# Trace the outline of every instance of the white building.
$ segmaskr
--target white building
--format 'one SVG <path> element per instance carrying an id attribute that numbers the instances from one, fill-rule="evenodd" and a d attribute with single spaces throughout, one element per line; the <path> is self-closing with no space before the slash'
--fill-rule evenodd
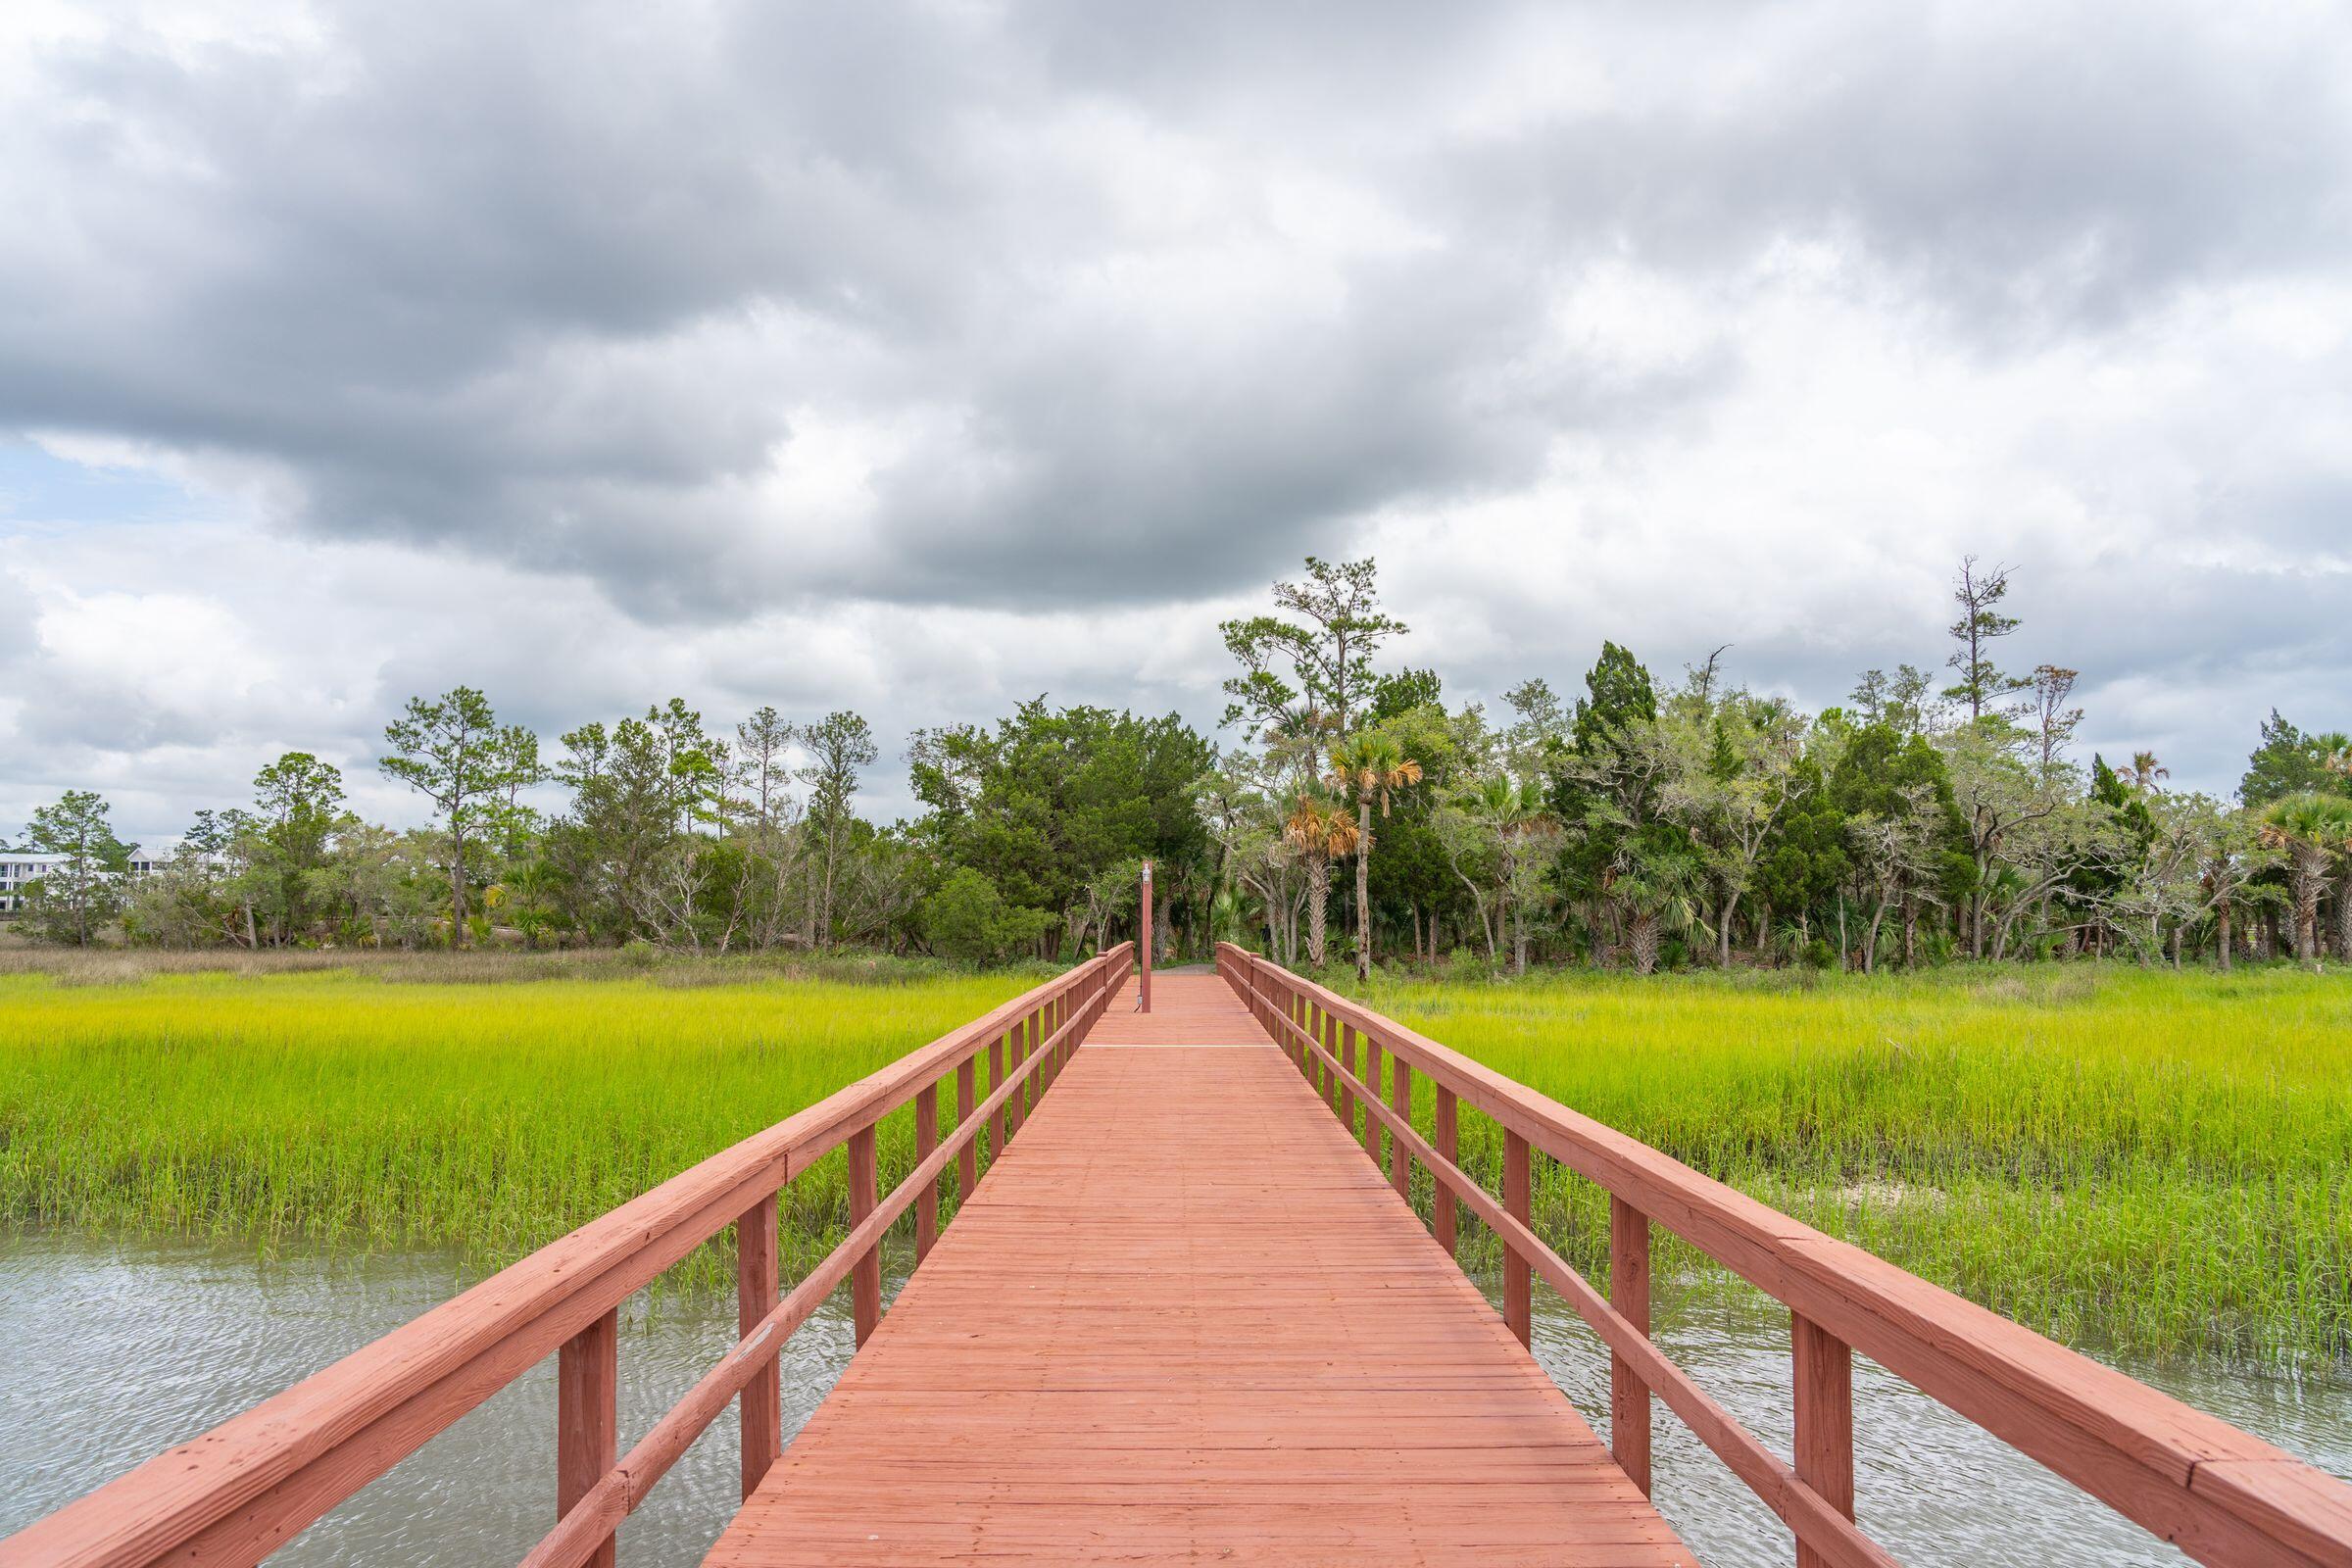
<path id="1" fill-rule="evenodd" d="M 45 875 L 51 867 L 64 863 L 68 857 L 27 851 L 0 848 L 0 915 L 22 912 L 25 906 L 25 885 Z M 130 851 L 129 873 L 133 878 L 142 877 L 162 868 L 167 861 L 134 845 Z"/>

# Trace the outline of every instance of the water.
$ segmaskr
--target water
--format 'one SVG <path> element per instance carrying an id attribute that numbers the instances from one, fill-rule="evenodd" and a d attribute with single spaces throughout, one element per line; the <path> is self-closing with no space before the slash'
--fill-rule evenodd
<path id="1" fill-rule="evenodd" d="M 0 1243 L 0 1520 L 1 1536 L 270 1395 L 446 1298 L 469 1281 L 452 1256 L 409 1253 L 347 1260 L 309 1250 L 264 1259 L 248 1250 L 40 1236 Z M 1859 1519 L 1899 1560 L 1917 1565 L 2177 1564 L 2186 1559 L 1864 1359 L 1855 1374 Z M 554 1523 L 555 1361 L 550 1357 L 297 1539 L 273 1561 L 299 1565 L 514 1562 Z M 1770 1446 L 1789 1452 L 1788 1319 L 1761 1298 L 1711 1294 L 1667 1300 L 1655 1334 L 1670 1354 Z M 2126 1364 L 2123 1369 L 2340 1476 L 2352 1477 L 2352 1379 L 2275 1378 L 2206 1367 Z M 1701 1557 L 1716 1568 L 1782 1567 L 1793 1558 L 1786 1530 L 1661 1406 L 1654 1424 L 1656 1502 Z M 621 1312 L 619 1416 L 623 1450 L 734 1343 L 733 1300 L 703 1296 L 650 1302 L 641 1295 Z M 730 1409 L 669 1474 L 621 1532 L 624 1562 L 697 1561 L 733 1512 L 739 1488 L 735 1419 Z M 1606 1354 L 1568 1307 L 1538 1290 L 1536 1354 L 1604 1437 L 1608 1410 Z M 789 1342 L 781 1359 L 786 1433 L 796 1431 L 836 1381 L 854 1346 L 840 1294 Z M 903 1280 L 904 1257 L 886 1271 L 886 1293 Z"/>
<path id="2" fill-rule="evenodd" d="M 453 1256 L 418 1252 L 345 1259 L 307 1250 L 264 1260 L 251 1250 L 187 1243 L 119 1244 L 45 1235 L 0 1242 L 0 1537 L 378 1338 L 473 1282 Z M 293 1565 L 475 1564 L 518 1560 L 555 1522 L 556 1361 L 551 1355 L 307 1531 L 270 1560 Z M 736 1342 L 734 1299 L 706 1293 L 652 1301 L 641 1292 L 620 1310 L 617 1409 L 623 1452 Z M 738 1423 L 731 1405 L 657 1487 L 620 1532 L 624 1562 L 698 1562 L 740 1501 Z M 785 1433 L 789 1439 L 831 1389 L 855 1348 L 845 1290 L 789 1340 L 780 1359 Z M 905 1275 L 886 1268 L 886 1296 Z"/>
<path id="3" fill-rule="evenodd" d="M 2053 1562 L 2133 1568 L 2186 1564 L 2190 1559 L 1863 1356 L 1855 1359 L 1856 1521 L 1898 1561 L 1921 1568 L 2041 1568 Z M 1786 1458 L 1792 1450 L 1788 1318 L 1777 1302 L 1741 1287 L 1681 1294 L 1660 1303 L 1652 1336 L 1676 1362 L 1772 1450 Z M 2352 1377 L 2282 1377 L 2192 1364 L 2146 1364 L 2100 1357 L 2134 1377 L 2340 1477 L 2352 1480 Z M 1785 1568 L 1794 1557 L 1789 1532 L 1661 1404 L 1653 1404 L 1653 1501 L 1703 1562 L 1713 1568 Z M 1603 1439 L 1608 1431 L 1609 1374 L 1606 1350 L 1571 1307 L 1538 1284 L 1532 1340 L 1537 1357 Z M 1500 1307 L 1500 1275 L 1479 1282 Z"/>

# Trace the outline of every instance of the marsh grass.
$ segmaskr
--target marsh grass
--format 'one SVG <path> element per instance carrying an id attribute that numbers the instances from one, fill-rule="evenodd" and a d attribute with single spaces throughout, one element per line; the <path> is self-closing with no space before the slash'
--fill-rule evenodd
<path id="1" fill-rule="evenodd" d="M 2352 978 L 2262 969 L 2223 978 L 2082 965 L 1795 982 L 1780 976 L 1553 977 L 1513 984 L 1441 985 L 1376 979 L 1366 999 L 1382 1011 L 1787 1212 L 2059 1339 L 2142 1355 L 2183 1354 L 2334 1367 L 2352 1366 Z M 1593 1185 L 1541 1160 L 1536 1208 L 1541 1227 L 1596 1280 L 1605 1275 L 1606 1199 Z M 1500 1136 L 1483 1117 L 1463 1116 L 1465 1157 L 1499 1191 Z M 1686 1289 L 1716 1289 L 1724 1273 L 1678 1243 L 1661 1250 L 1660 1269 Z"/>
<path id="2" fill-rule="evenodd" d="M 1035 982 L 1026 975 L 898 971 L 856 978 L 760 978 L 707 967 L 597 979 L 544 973 L 535 984 L 480 980 L 454 963 L 429 978 L 414 962 L 162 973 L 0 974 L 0 1219 L 16 1224 L 249 1239 L 263 1246 L 299 1237 L 349 1250 L 453 1246 L 482 1269 L 505 1263 L 988 1009 Z M 846 1187 L 838 1154 L 791 1185 L 781 1218 L 790 1256 L 804 1265 L 846 1230 Z M 910 1111 L 885 1121 L 879 1140 L 886 1186 L 913 1163 Z M 724 1237 L 670 1277 L 689 1286 L 730 1277 Z"/>
<path id="3" fill-rule="evenodd" d="M 2337 1369 L 2352 1365 L 2352 978 L 2265 970 L 2225 977 L 2051 966 L 1903 977 L 1554 976 L 1511 984 L 1374 981 L 1371 1004 L 1786 1211 L 2071 1344 Z M 974 975 L 873 958 L 679 962 L 625 955 L 333 956 L 188 960 L 108 953 L 61 961 L 52 952 L 0 963 L 0 1224 L 175 1233 L 277 1246 L 300 1238 L 353 1250 L 450 1246 L 482 1270 L 513 1259 L 1036 983 L 1037 973 Z M 1605 1274 L 1605 1200 L 1592 1184 L 1540 1162 L 1537 1221 L 1596 1281 Z M 837 1153 L 789 1188 L 782 1212 L 789 1264 L 801 1270 L 846 1231 L 846 1187 Z M 1720 1291 L 1723 1272 L 1677 1244 L 1661 1248 L 1662 1289 Z M 1499 1190 L 1500 1137 L 1482 1116 L 1463 1116 L 1463 1158 Z M 669 1280 L 696 1289 L 732 1277 L 724 1233 Z M 880 1128 L 885 1186 L 913 1164 L 910 1112 Z"/>

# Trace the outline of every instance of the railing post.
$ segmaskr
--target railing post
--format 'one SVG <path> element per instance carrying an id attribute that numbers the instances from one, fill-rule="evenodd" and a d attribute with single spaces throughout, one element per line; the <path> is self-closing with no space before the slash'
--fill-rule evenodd
<path id="1" fill-rule="evenodd" d="M 919 1091 L 915 1102 L 915 1154 L 918 1165 L 937 1149 L 939 1141 L 938 1116 L 938 1087 L 935 1081 Z M 925 1183 L 915 1200 L 916 1237 L 916 1261 L 918 1266 L 936 1243 L 938 1232 L 938 1194 L 936 1180 Z"/>
<path id="2" fill-rule="evenodd" d="M 1434 1123 L 1435 1149 L 1448 1164 L 1456 1162 L 1458 1139 L 1458 1112 L 1456 1095 L 1450 1090 L 1440 1085 L 1435 1091 Z M 1446 1177 L 1433 1171 L 1433 1225 L 1436 1242 L 1451 1255 L 1456 1253 L 1457 1229 L 1456 1199 Z"/>
<path id="3" fill-rule="evenodd" d="M 1350 1081 L 1356 1067 L 1355 1033 L 1352 1025 L 1344 1025 L 1337 1032 L 1336 1050 L 1344 1070 L 1348 1077 L 1343 1077 L 1341 1093 L 1341 1118 L 1351 1139 L 1356 1133 L 1356 1106 L 1354 1090 Z"/>
<path id="4" fill-rule="evenodd" d="M 1849 1347 L 1803 1316 L 1791 1312 L 1795 1439 L 1795 1474 L 1850 1521 L 1854 1512 L 1854 1473 L 1852 1448 L 1851 1353 Z M 1829 1560 L 1800 1541 L 1795 1554 L 1799 1568 L 1827 1568 Z"/>
<path id="5" fill-rule="evenodd" d="M 736 1220 L 739 1337 L 747 1337 L 779 1301 L 777 1214 L 778 1199 L 772 1194 Z M 781 1453 L 780 1359 L 772 1357 L 744 1389 L 739 1399 L 742 1495 L 747 1501 Z"/>
<path id="6" fill-rule="evenodd" d="M 1504 1315 L 1507 1326 L 1524 1347 L 1532 1344 L 1532 1277 L 1530 1261 L 1506 1245 L 1503 1263 Z M 1506 1129 L 1503 1177 L 1505 1212 L 1525 1226 L 1532 1224 L 1530 1148 L 1526 1138 Z"/>
<path id="7" fill-rule="evenodd" d="M 1411 1114 L 1411 1068 L 1402 1056 L 1392 1054 L 1393 1086 L 1392 1091 L 1392 1106 L 1404 1124 L 1409 1126 Z M 1404 1140 L 1393 1134 L 1390 1141 L 1390 1171 L 1392 1184 L 1399 1196 L 1409 1199 L 1411 1156 Z"/>
<path id="8" fill-rule="evenodd" d="M 970 1122 L 976 1103 L 976 1056 L 968 1056 L 958 1065 L 956 1095 L 956 1125 L 959 1130 Z M 977 1184 L 979 1139 L 975 1137 L 964 1142 L 958 1155 L 958 1205 L 969 1200 Z"/>
<path id="9" fill-rule="evenodd" d="M 1648 1217 L 1613 1194 L 1610 1200 L 1610 1267 L 1609 1299 L 1613 1308 L 1646 1338 L 1651 1319 L 1651 1235 Z M 1613 1353 L 1611 1361 L 1611 1448 L 1620 1466 L 1645 1495 L 1651 1491 L 1651 1409 L 1649 1390 L 1630 1364 Z"/>
<path id="10" fill-rule="evenodd" d="M 850 1223 L 853 1229 L 870 1216 L 878 1202 L 878 1172 L 875 1129 L 869 1124 L 853 1133 L 848 1142 Z M 881 1312 L 879 1241 L 857 1259 L 853 1271 L 853 1298 L 856 1346 L 863 1347 L 878 1324 Z"/>
<path id="11" fill-rule="evenodd" d="M 1378 1099 L 1382 1084 L 1382 1051 L 1375 1037 L 1366 1033 L 1362 1038 L 1364 1050 L 1364 1068 L 1363 1079 L 1372 1098 Z M 1365 1112 L 1362 1135 L 1365 1152 L 1377 1167 L 1381 1162 L 1381 1125 L 1368 1105 Z"/>
<path id="12" fill-rule="evenodd" d="M 1007 1071 L 1017 1078 L 1031 1049 L 1032 1032 L 1038 1014 L 1033 1010 L 1022 1018 L 1014 1027 Z M 1028 1091 L 1026 1081 L 1021 1081 L 1007 1100 L 1008 1120 L 1006 1134 L 1007 1142 L 1018 1133 L 1024 1123 Z"/>
<path id="13" fill-rule="evenodd" d="M 989 1088 L 992 1098 L 1003 1085 L 1006 1055 L 1006 1034 L 1001 1033 L 991 1041 L 989 1053 Z M 989 1131 L 991 1163 L 1002 1156 L 1008 1134 L 1008 1113 L 1005 1103 L 1000 1102 L 992 1115 Z"/>
<path id="14" fill-rule="evenodd" d="M 559 1348 L 558 1457 L 558 1518 L 567 1514 L 612 1467 L 616 1458 L 617 1311 L 609 1310 Z M 615 1539 L 608 1533 L 587 1560 L 589 1568 L 614 1568 Z"/>
<path id="15" fill-rule="evenodd" d="M 1335 1067 L 1326 1066 L 1327 1101 L 1336 1115 L 1339 1111 L 1343 1096 L 1348 1092 L 1343 1074 Z M 1337 1017 L 1326 1012 L 1316 1036 L 1319 1044 L 1336 1058 L 1340 1026 Z"/>

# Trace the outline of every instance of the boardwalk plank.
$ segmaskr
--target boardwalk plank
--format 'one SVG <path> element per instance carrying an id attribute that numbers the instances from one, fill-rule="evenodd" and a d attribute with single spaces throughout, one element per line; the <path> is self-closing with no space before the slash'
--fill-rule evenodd
<path id="1" fill-rule="evenodd" d="M 1410 1563 L 1689 1565 L 1693 1560 L 1579 1416 L 1220 980 L 1163 974 L 1149 1016 L 1132 1012 L 1132 989 L 1114 1003 L 998 1166 L 989 1172 L 842 1379 L 709 1555 L 721 1568 L 825 1563 Z"/>

